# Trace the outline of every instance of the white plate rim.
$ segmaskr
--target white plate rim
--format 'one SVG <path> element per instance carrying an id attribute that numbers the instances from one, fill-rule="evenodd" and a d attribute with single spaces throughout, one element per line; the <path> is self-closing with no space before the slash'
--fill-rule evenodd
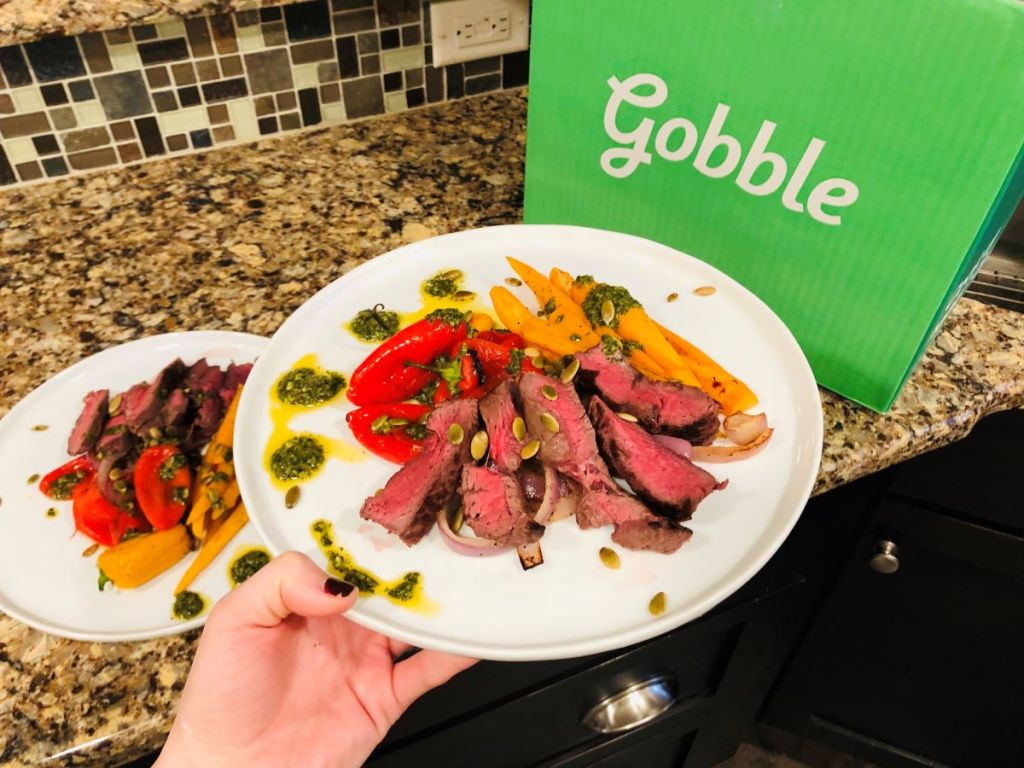
<path id="1" fill-rule="evenodd" d="M 5 422 L 11 423 L 24 412 L 30 411 L 42 391 L 61 386 L 64 382 L 77 376 L 83 369 L 90 368 L 113 354 L 123 354 L 125 348 L 140 349 L 186 338 L 192 340 L 209 339 L 210 345 L 239 343 L 252 344 L 265 350 L 269 344 L 269 338 L 243 332 L 218 330 L 187 330 L 151 335 L 110 346 L 80 360 L 39 384 L 13 406 L 0 420 L 0 436 L 2 436 Z M 14 619 L 30 627 L 58 637 L 81 641 L 109 643 L 145 640 L 176 635 L 204 626 L 210 611 L 206 611 L 200 616 L 184 622 L 180 622 L 158 629 L 111 633 L 81 631 L 50 622 L 7 602 L 4 593 L 0 589 L 0 611 Z"/>
<path id="2" fill-rule="evenodd" d="M 799 370 L 794 372 L 793 380 L 801 385 L 809 384 L 807 395 L 813 400 L 806 405 L 813 415 L 813 433 L 807 439 L 812 447 L 811 465 L 815 468 L 803 481 L 798 495 L 800 511 L 792 515 L 774 538 L 718 589 L 716 593 L 690 605 L 688 609 L 657 618 L 644 625 L 598 638 L 559 644 L 558 650 L 552 651 L 550 645 L 520 646 L 487 645 L 459 640 L 442 635 L 407 631 L 402 627 L 361 610 L 359 602 L 345 614 L 352 621 L 374 631 L 415 646 L 466 656 L 499 661 L 532 661 L 582 657 L 625 647 L 653 638 L 697 619 L 736 592 L 768 562 L 785 540 L 800 517 L 815 484 L 822 454 L 824 426 L 820 394 L 810 365 L 794 335 L 770 307 L 746 287 L 712 265 L 677 249 L 642 237 L 596 228 L 571 225 L 532 224 L 510 224 L 452 232 L 401 246 L 358 265 L 319 290 L 294 311 L 271 336 L 268 350 L 307 314 L 312 314 L 331 297 L 335 285 L 366 269 L 384 269 L 392 262 L 415 257 L 417 251 L 436 248 L 439 242 L 454 238 L 495 237 L 509 231 L 527 231 L 541 237 L 571 236 L 576 233 L 609 238 L 698 264 L 717 273 L 716 279 L 741 294 L 795 353 L 794 360 L 799 361 Z M 256 498 L 253 476 L 243 454 L 250 449 L 242 448 L 243 456 L 236 464 L 236 472 L 243 497 Z M 237 430 L 244 429 L 245 419 L 259 410 L 256 387 L 244 390 L 239 406 Z M 249 516 L 265 546 L 276 556 L 284 552 L 263 525 L 261 511 L 256 507 Z M 247 443 L 236 438 L 236 443 L 244 447 Z M 258 361 L 252 373 L 257 374 Z"/>

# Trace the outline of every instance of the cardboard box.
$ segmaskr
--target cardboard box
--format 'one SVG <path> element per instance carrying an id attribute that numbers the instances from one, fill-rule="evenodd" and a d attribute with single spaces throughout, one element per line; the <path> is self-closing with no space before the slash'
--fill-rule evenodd
<path id="1" fill-rule="evenodd" d="M 776 311 L 798 337 L 821 385 L 877 410 L 888 409 L 949 308 L 962 292 L 1005 224 L 1024 191 L 1024 3 L 1009 0 L 862 0 L 852 4 L 814 0 L 719 0 L 713 3 L 681 3 L 670 0 L 543 0 L 534 3 L 525 211 L 528 223 L 570 223 L 629 232 L 661 241 L 713 264 L 752 289 Z"/>

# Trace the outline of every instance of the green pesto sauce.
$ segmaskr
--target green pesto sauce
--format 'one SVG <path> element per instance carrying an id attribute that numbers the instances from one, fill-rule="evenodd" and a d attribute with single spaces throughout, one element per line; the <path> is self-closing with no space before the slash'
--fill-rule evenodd
<path id="1" fill-rule="evenodd" d="M 234 559 L 229 566 L 229 577 L 233 586 L 241 584 L 270 562 L 270 554 L 262 548 L 254 548 L 243 553 Z"/>
<path id="2" fill-rule="evenodd" d="M 512 348 L 509 352 L 509 361 L 506 367 L 506 372 L 514 378 L 518 378 L 522 371 L 522 363 L 526 353 L 522 349 L 516 348 Z"/>
<path id="3" fill-rule="evenodd" d="M 187 591 L 183 591 L 176 596 L 173 606 L 172 612 L 174 617 L 180 620 L 188 620 L 200 615 L 206 609 L 206 603 L 203 597 L 195 592 Z"/>
<path id="4" fill-rule="evenodd" d="M 331 371 L 319 372 L 311 367 L 301 367 L 292 370 L 282 376 L 277 383 L 276 391 L 278 399 L 287 404 L 304 407 L 310 407 L 322 404 L 334 398 L 346 385 L 346 378 L 339 373 Z"/>
<path id="5" fill-rule="evenodd" d="M 55 507 L 51 507 L 46 510 L 46 518 L 56 518 L 58 515 L 58 511 Z"/>
<path id="6" fill-rule="evenodd" d="M 595 326 L 605 325 L 602 315 L 602 307 L 605 301 L 611 301 L 615 309 L 615 316 L 608 325 L 613 328 L 617 328 L 621 316 L 631 308 L 641 306 L 624 287 L 618 286 L 613 286 L 602 283 L 598 283 L 592 288 L 583 302 L 582 307 L 589 321 Z"/>
<path id="7" fill-rule="evenodd" d="M 444 297 L 449 296 L 457 290 L 458 285 L 455 280 L 438 275 L 427 280 L 423 283 L 422 288 L 426 294 L 436 297 Z"/>
<path id="8" fill-rule="evenodd" d="M 615 359 L 622 351 L 623 347 L 621 341 L 610 335 L 603 335 L 601 338 L 601 347 L 605 356 L 610 359 Z"/>
<path id="9" fill-rule="evenodd" d="M 349 324 L 350 331 L 361 340 L 368 342 L 382 342 L 389 338 L 398 331 L 400 323 L 398 313 L 381 309 L 373 308 L 361 310 Z"/>
<path id="10" fill-rule="evenodd" d="M 331 523 L 322 519 L 314 522 L 311 527 L 311 533 L 327 559 L 329 572 L 355 586 L 363 596 L 376 595 L 381 596 L 407 607 L 417 607 L 422 601 L 422 574 L 414 571 L 406 573 L 396 581 L 386 582 L 367 570 L 358 566 L 347 552 L 336 543 Z"/>
<path id="11" fill-rule="evenodd" d="M 578 287 L 582 287 L 594 283 L 595 281 L 594 277 L 590 275 L 584 274 L 578 276 L 574 279 L 573 284 Z"/>
<path id="12" fill-rule="evenodd" d="M 86 472 L 79 470 L 73 472 L 69 472 L 59 477 L 51 484 L 49 494 L 50 497 L 57 500 L 63 500 L 70 499 L 74 488 L 85 478 Z"/>
<path id="13" fill-rule="evenodd" d="M 304 480 L 314 475 L 323 465 L 325 458 L 325 451 L 318 439 L 305 435 L 291 438 L 274 451 L 270 459 L 270 468 L 276 478 L 283 482 L 295 480 Z"/>
<path id="14" fill-rule="evenodd" d="M 468 318 L 468 313 L 452 308 L 442 308 L 433 311 L 424 318 L 430 323 L 443 322 L 453 326 L 457 326 L 462 323 L 467 322 Z"/>

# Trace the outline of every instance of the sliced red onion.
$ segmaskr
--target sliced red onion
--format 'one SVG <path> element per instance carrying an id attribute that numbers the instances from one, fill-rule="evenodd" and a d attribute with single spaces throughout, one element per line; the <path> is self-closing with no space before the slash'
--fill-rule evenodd
<path id="1" fill-rule="evenodd" d="M 554 512 L 557 503 L 560 497 L 560 484 L 557 471 L 550 465 L 544 463 L 544 494 L 539 508 L 535 516 L 535 522 L 541 525 L 547 525 Z"/>
<path id="2" fill-rule="evenodd" d="M 546 482 L 543 474 L 532 469 L 523 469 L 517 474 L 526 499 L 533 502 L 540 501 L 544 495 Z"/>
<path id="3" fill-rule="evenodd" d="M 689 459 L 693 458 L 693 447 L 691 443 L 684 439 L 668 435 L 662 435 L 653 435 L 654 439 L 675 453 Z"/>
<path id="4" fill-rule="evenodd" d="M 745 445 L 723 445 L 701 446 L 694 448 L 694 461 L 721 463 L 736 461 L 752 457 L 762 450 L 769 440 L 773 432 L 773 428 L 768 428 L 752 442 Z"/>
<path id="5" fill-rule="evenodd" d="M 552 523 L 575 514 L 578 503 L 578 495 L 573 491 L 567 491 L 563 486 L 562 490 L 567 495 L 561 495 L 555 505 L 554 510 L 548 522 Z"/>
<path id="6" fill-rule="evenodd" d="M 463 537 L 453 532 L 450 527 L 446 510 L 442 509 L 437 515 L 438 526 L 447 545 L 454 551 L 459 554 L 478 557 L 496 555 L 507 551 L 510 547 L 488 539 Z"/>

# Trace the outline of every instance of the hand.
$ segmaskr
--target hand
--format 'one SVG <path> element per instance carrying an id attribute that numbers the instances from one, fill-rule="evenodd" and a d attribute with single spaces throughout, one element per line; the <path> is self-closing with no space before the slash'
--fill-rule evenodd
<path id="1" fill-rule="evenodd" d="M 248 766 L 360 766 L 407 707 L 421 695 L 474 664 L 474 660 L 425 649 L 398 663 L 394 661 L 411 647 L 349 622 L 342 614 L 356 602 L 357 593 L 351 586 L 330 578 L 307 557 L 291 551 L 276 558 L 215 606 L 203 632 L 176 718 L 156 766 Z"/>

